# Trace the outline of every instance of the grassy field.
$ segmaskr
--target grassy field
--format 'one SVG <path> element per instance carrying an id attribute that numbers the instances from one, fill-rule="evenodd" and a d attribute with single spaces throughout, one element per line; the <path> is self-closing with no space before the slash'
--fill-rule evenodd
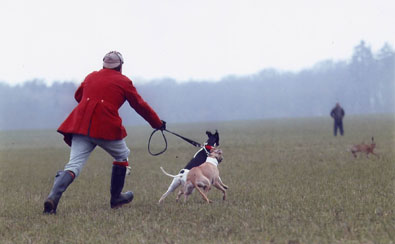
<path id="1" fill-rule="evenodd" d="M 187 163 L 197 149 L 168 133 L 169 148 L 165 153 L 157 157 L 150 156 L 147 151 L 147 141 L 151 130 L 148 125 L 128 128 L 127 142 L 131 150 L 132 175 L 127 177 L 124 190 L 133 190 L 136 196 L 132 203 L 120 209 L 110 209 L 109 197 L 111 166 L 112 159 L 101 149 L 95 149 L 80 176 L 73 182 L 63 196 L 58 207 L 58 215 L 42 215 L 43 203 L 51 188 L 56 171 L 62 169 L 68 159 L 69 149 L 62 141 L 62 137 L 53 130 L 0 132 L 0 243 L 367 243 L 395 243 L 395 116 L 349 116 L 345 121 L 345 136 L 333 137 L 332 132 L 332 121 L 328 118 L 291 119 L 195 124 L 169 124 L 168 129 L 200 142 L 206 139 L 205 130 L 218 128 L 220 135 L 220 141 L 225 159 L 219 167 L 221 178 L 229 187 L 227 201 L 222 201 L 222 193 L 214 188 L 208 195 L 214 203 L 206 204 L 196 191 L 186 203 L 175 203 L 175 194 L 170 195 L 161 206 L 156 203 L 172 181 L 159 170 L 162 165 L 168 172 L 175 173 Z M 360 156 L 355 160 L 347 149 L 354 143 L 369 142 L 373 135 L 380 158 Z M 160 150 L 162 145 L 160 137 L 155 137 L 152 150 Z"/>

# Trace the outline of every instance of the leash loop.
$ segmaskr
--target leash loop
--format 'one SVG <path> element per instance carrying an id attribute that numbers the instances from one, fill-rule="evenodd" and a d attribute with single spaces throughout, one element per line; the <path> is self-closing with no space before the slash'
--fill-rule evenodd
<path id="1" fill-rule="evenodd" d="M 157 156 L 163 153 L 167 150 L 167 146 L 168 146 L 167 140 L 163 132 L 163 130 L 160 130 L 162 134 L 162 136 L 165 142 L 165 148 L 161 151 L 157 153 L 152 153 L 150 149 L 150 145 L 152 136 L 160 129 L 155 129 L 157 130 L 154 130 L 151 134 L 149 138 L 148 145 L 148 152 L 153 156 Z"/>
<path id="2" fill-rule="evenodd" d="M 160 130 L 162 134 L 162 136 L 165 142 L 165 148 L 161 151 L 157 153 L 152 153 L 150 147 L 150 145 L 152 137 L 159 129 L 155 129 L 151 134 L 148 141 L 148 152 L 153 156 L 157 156 L 163 153 L 167 150 L 167 146 L 168 146 L 167 140 L 163 132 L 163 131 L 167 131 L 167 132 L 172 134 L 182 139 L 196 147 L 200 147 L 205 149 L 207 153 L 207 151 L 204 146 L 197 142 L 182 136 L 174 132 L 172 132 L 166 129 L 162 130 Z"/>

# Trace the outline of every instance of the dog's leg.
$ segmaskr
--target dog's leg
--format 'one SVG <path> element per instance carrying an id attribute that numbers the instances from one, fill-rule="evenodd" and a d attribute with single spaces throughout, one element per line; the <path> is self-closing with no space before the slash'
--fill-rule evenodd
<path id="1" fill-rule="evenodd" d="M 191 194 L 184 194 L 184 202 L 185 204 Z"/>
<path id="2" fill-rule="evenodd" d="M 174 178 L 168 189 L 162 196 L 159 201 L 159 204 L 172 192 L 178 187 L 181 183 L 180 179 L 176 178 Z"/>
<path id="3" fill-rule="evenodd" d="M 216 181 L 215 181 L 213 185 L 218 189 L 223 192 L 223 200 L 226 200 L 226 192 L 225 188 L 221 185 L 220 180 Z"/>
<path id="4" fill-rule="evenodd" d="M 202 191 L 198 185 L 198 183 L 197 185 L 194 181 L 193 184 L 194 186 L 203 197 L 205 201 L 206 199 L 207 203 L 211 203 L 213 201 L 210 201 L 203 191 Z"/>
<path id="5" fill-rule="evenodd" d="M 208 185 L 205 187 L 204 188 L 206 196 L 211 189 L 211 184 Z"/>
<path id="6" fill-rule="evenodd" d="M 182 189 L 181 191 L 180 189 L 179 191 L 176 198 L 176 202 L 178 202 L 180 198 L 183 193 Z"/>
<path id="7" fill-rule="evenodd" d="M 224 184 L 219 176 L 218 175 L 218 180 L 221 185 L 224 189 L 228 189 L 228 186 Z"/>
<path id="8" fill-rule="evenodd" d="M 179 195 L 177 198 L 177 202 L 178 200 L 182 193 L 183 195 L 184 193 L 184 203 L 186 202 L 189 197 L 192 193 L 194 188 L 193 184 L 190 182 L 186 182 L 182 190 L 180 190 Z"/>
<path id="9" fill-rule="evenodd" d="M 201 186 L 201 189 L 203 189 L 203 191 L 207 197 L 209 191 L 211 190 L 211 185 L 208 181 L 205 185 Z M 212 201 L 213 200 L 209 200 L 211 204 Z M 207 200 L 205 199 L 203 198 L 203 200 Z"/>

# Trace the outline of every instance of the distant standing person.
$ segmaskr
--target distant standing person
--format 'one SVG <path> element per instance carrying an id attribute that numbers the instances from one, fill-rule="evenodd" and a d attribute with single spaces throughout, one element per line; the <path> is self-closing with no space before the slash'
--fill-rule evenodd
<path id="1" fill-rule="evenodd" d="M 339 129 L 342 136 L 344 135 L 343 122 L 343 118 L 345 115 L 344 109 L 341 107 L 339 103 L 336 103 L 336 106 L 332 109 L 330 114 L 331 116 L 334 120 L 334 136 L 338 135 L 337 134 L 337 130 Z"/>
<path id="2" fill-rule="evenodd" d="M 132 192 L 121 193 L 124 185 L 130 151 L 124 139 L 127 134 L 119 115 L 118 110 L 125 101 L 154 128 L 164 130 L 166 127 L 166 123 L 160 119 L 153 109 L 143 100 L 132 83 L 130 79 L 122 74 L 123 57 L 119 52 L 113 51 L 106 54 L 103 59 L 103 69 L 90 73 L 81 84 L 77 90 L 74 96 L 78 104 L 58 129 L 58 132 L 64 135 L 64 140 L 71 148 L 70 157 L 69 162 L 65 165 L 64 170 L 57 172 L 52 189 L 44 203 L 44 213 L 51 214 L 56 214 L 57 205 L 63 193 L 76 177 L 78 177 L 90 154 L 97 145 L 102 148 L 113 157 L 112 171 L 110 192 L 111 196 L 110 204 L 112 209 L 132 201 L 134 196 Z"/>

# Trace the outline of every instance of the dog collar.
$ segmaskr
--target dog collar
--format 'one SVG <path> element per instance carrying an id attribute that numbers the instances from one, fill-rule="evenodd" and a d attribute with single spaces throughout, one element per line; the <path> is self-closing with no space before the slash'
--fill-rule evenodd
<path id="1" fill-rule="evenodd" d="M 206 150 L 210 151 L 213 147 L 214 146 L 206 145 L 204 146 Z"/>
<path id="2" fill-rule="evenodd" d="M 215 158 L 211 157 L 207 157 L 206 162 L 210 163 L 216 166 L 218 166 L 218 160 Z"/>
<path id="3" fill-rule="evenodd" d="M 204 148 L 203 146 L 201 150 L 203 150 L 204 149 L 207 155 L 208 156 L 210 152 L 210 150 L 214 147 L 206 144 L 205 143 Z"/>

